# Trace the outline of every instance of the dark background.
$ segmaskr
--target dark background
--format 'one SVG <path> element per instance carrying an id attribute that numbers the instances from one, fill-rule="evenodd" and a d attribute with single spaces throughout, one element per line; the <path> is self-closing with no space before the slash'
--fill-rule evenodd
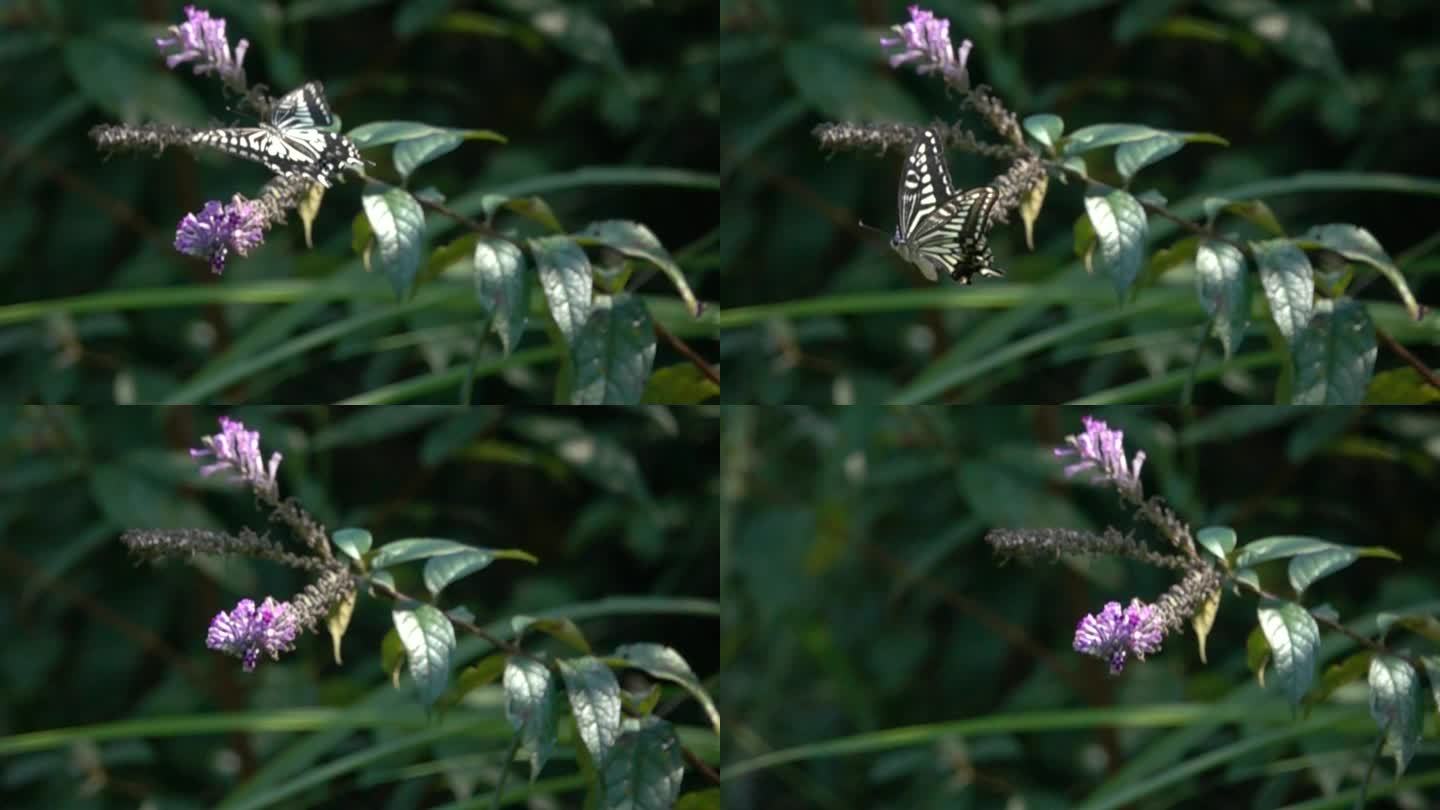
<path id="1" fill-rule="evenodd" d="M 1118 306 L 1108 278 L 1088 278 L 1073 250 L 1072 224 L 1084 214 L 1081 185 L 1052 181 L 1030 251 L 1017 213 L 989 239 L 1007 279 L 981 281 L 971 288 L 929 283 L 856 222 L 892 229 L 901 154 L 821 153 L 810 130 L 822 121 L 963 121 L 985 141 L 999 138 L 936 79 L 889 68 L 877 41 L 909 17 L 902 2 L 727 0 L 721 4 L 725 49 L 722 155 L 725 290 L 729 322 L 746 324 L 726 331 L 728 401 L 841 402 L 837 389 L 882 399 L 941 366 L 980 363 L 999 348 Z M 1301 172 L 1388 173 L 1397 177 L 1263 195 L 1291 236 L 1323 223 L 1350 222 L 1370 230 L 1397 261 L 1421 303 L 1438 302 L 1436 138 L 1440 133 L 1440 49 L 1433 35 L 1435 4 L 1421 0 L 1370 3 L 1137 0 L 1130 2 L 934 2 L 921 5 L 950 20 L 951 42 L 975 41 L 968 65 L 973 84 L 989 84 L 1015 115 L 1059 114 L 1069 132 L 1091 124 L 1121 122 L 1220 134 L 1230 147 L 1194 144 L 1138 173 L 1132 191 L 1157 190 L 1193 220 L 1204 219 L 1198 204 L 1207 196 L 1262 180 L 1285 183 Z M 1184 292 L 1180 304 L 1138 313 L 1034 350 L 944 391 L 946 402 L 1059 402 L 1190 366 L 1205 322 L 1188 268 L 1140 282 Z M 1380 281 L 1358 293 L 1386 328 L 1434 368 L 1440 336 L 1434 316 L 1421 327 L 1393 318 L 1394 290 Z M 1202 384 L 1196 401 L 1274 401 L 1275 366 L 1233 370 L 1219 383 Z M 958 188 L 984 184 L 1006 165 L 953 148 L 946 154 Z M 1086 154 L 1092 175 L 1118 186 L 1109 149 Z M 1254 355 L 1267 347 L 1264 325 L 1255 320 L 1239 352 Z M 1158 240 L 1153 215 L 1148 256 L 1178 239 L 1173 226 Z M 1221 228 L 1247 240 L 1259 234 L 1230 219 Z M 1376 371 L 1403 365 L 1381 346 Z M 752 318 L 750 307 L 798 302 Z M 1218 359 L 1221 346 L 1211 339 L 1204 360 Z M 1158 291 L 1147 287 L 1133 300 L 1142 305 Z M 1178 384 L 1162 396 L 1178 402 Z"/>
<path id="2" fill-rule="evenodd" d="M 1255 600 L 1226 589 L 1202 664 L 1191 629 L 1167 637 L 1161 652 L 1111 678 L 1103 662 L 1071 652 L 1075 623 L 1110 601 L 1153 600 L 1174 582 L 1174 575 L 1125 558 L 1002 564 L 982 540 L 990 528 L 1134 529 L 1141 541 L 1169 548 L 1148 523 L 1135 522 L 1110 489 L 1062 478 L 1064 463 L 1050 454 L 1089 412 L 1124 430 L 1127 458 L 1144 449 L 1145 494 L 1160 495 L 1190 526 L 1231 525 L 1243 542 L 1289 533 L 1360 546 L 1384 545 L 1402 556 L 1401 562 L 1364 558 L 1310 587 L 1305 606 L 1331 605 L 1345 624 L 1372 635 L 1378 611 L 1440 610 L 1440 536 L 1433 507 L 1440 467 L 1440 414 L 1414 409 L 1232 407 L 1182 412 L 1155 408 L 954 407 L 850 408 L 749 409 L 725 424 L 729 558 L 724 567 L 724 707 L 730 720 L 725 771 L 770 752 L 805 745 L 844 745 L 867 733 L 897 733 L 864 753 L 800 756 L 796 761 L 726 779 L 726 807 L 734 810 L 944 809 L 1016 807 L 1275 808 L 1322 797 L 1326 785 L 1352 791 L 1365 773 L 1377 734 L 1362 689 L 1346 688 L 1315 709 L 1309 728 L 1291 715 L 1285 696 L 1258 688 L 1246 664 L 1246 638 L 1256 625 Z M 1410 804 L 1379 800 L 1366 807 L 1434 807 L 1440 792 L 1433 736 L 1436 707 L 1421 681 L 1427 733 L 1401 784 Z M 1320 672 L 1354 650 L 1345 638 L 1322 628 Z M 1436 645 L 1411 633 L 1394 633 L 1389 641 L 1416 654 L 1434 654 Z M 977 729 L 898 734 L 906 725 L 969 723 Z M 1199 707 L 1189 719 L 1162 721 L 1164 703 Z M 1393 761 L 1380 760 L 1371 789 L 1392 786 Z M 1101 789 L 1137 791 L 1128 801 L 1101 805 Z M 1351 807 L 1355 799 L 1343 794 L 1315 807 Z M 1076 710 L 1108 710 L 1103 718 L 1067 719 Z M 1284 589 L 1284 564 L 1273 572 Z M 1225 719 L 1207 722 L 1210 707 Z"/>
<path id="3" fill-rule="evenodd" d="M 169 150 L 159 157 L 126 151 L 106 158 L 85 133 L 97 123 L 157 121 L 197 126 L 248 122 L 228 109 L 218 81 L 182 65 L 169 72 L 152 40 L 185 19 L 181 3 L 92 0 L 23 0 L 0 9 L 0 94 L 7 112 L 0 133 L 0 306 L 80 295 L 106 302 L 75 316 L 0 313 L 0 376 L 17 399 L 115 402 L 118 377 L 143 401 L 157 401 L 236 340 L 261 331 L 267 317 L 292 319 L 261 347 L 395 300 L 380 274 L 365 274 L 351 246 L 351 220 L 360 210 L 361 182 L 351 181 L 330 190 L 315 225 L 315 248 L 306 248 L 298 216 L 267 234 L 265 247 L 215 277 L 205 263 L 174 252 L 174 227 L 184 214 L 238 191 L 252 197 L 267 177 L 264 168 L 236 159 Z M 404 120 L 499 131 L 509 142 L 470 141 L 412 175 L 411 190 L 434 187 L 453 200 L 587 167 L 674 168 L 714 175 L 717 146 L 716 31 L 713 5 L 698 0 L 634 3 L 623 0 L 496 0 L 492 2 L 321 0 L 271 4 L 235 0 L 200 6 L 226 19 L 230 44 L 248 38 L 247 77 L 278 92 L 321 79 L 346 131 L 374 120 Z M 467 340 L 479 317 L 473 306 L 421 313 L 331 342 L 251 378 L 231 397 L 267 402 L 331 401 L 417 374 Z M 576 231 L 595 219 L 642 221 L 677 255 L 699 298 L 714 301 L 720 294 L 714 278 L 717 220 L 713 190 L 637 182 L 571 183 L 540 193 L 566 227 Z M 343 295 L 329 300 L 158 305 L 148 296 L 125 308 L 99 298 L 107 292 L 254 285 L 271 280 L 321 282 L 339 276 Z M 553 365 L 531 378 L 519 374 L 483 383 L 476 398 L 548 400 Z M 432 249 L 462 234 L 457 224 L 429 213 Z M 395 181 L 388 146 L 366 152 L 373 175 Z M 713 331 L 672 320 L 707 355 L 714 356 Z M 668 300 L 677 297 L 662 276 L 639 290 Z M 498 224 L 532 236 L 540 231 L 526 220 L 502 216 Z M 545 342 L 539 320 L 532 315 L 526 346 Z M 656 368 L 682 359 L 664 344 L 658 347 Z M 492 337 L 485 357 L 500 353 Z"/>
<path id="4" fill-rule="evenodd" d="M 245 597 L 286 599 L 308 583 L 302 573 L 273 562 L 233 558 L 137 566 L 117 539 L 126 528 L 268 529 L 248 490 L 201 477 L 185 450 L 218 430 L 215 417 L 225 412 L 261 433 L 261 452 L 281 451 L 281 496 L 296 498 L 329 529 L 364 527 L 381 543 L 408 537 L 439 537 L 490 548 L 519 548 L 540 557 L 538 566 L 503 560 L 444 589 L 440 606 L 470 608 L 480 626 L 616 597 L 718 600 L 718 412 L 713 409 L 400 408 L 316 409 L 5 409 L 0 450 L 0 622 L 9 640 L 0 656 L 0 746 L 11 735 L 95 723 L 101 730 L 42 750 L 3 756 L 5 807 L 132 807 L 143 798 L 171 798 L 173 807 L 212 807 L 259 768 L 290 768 L 270 786 L 429 726 L 406 674 L 395 691 L 381 673 L 379 643 L 391 626 L 390 602 L 361 595 L 344 642 L 344 664 L 335 664 L 328 634 L 301 634 L 294 651 L 243 674 L 239 661 L 204 648 L 210 618 Z M 483 703 L 451 711 L 446 721 L 485 723 L 484 729 L 413 747 L 325 779 L 284 806 L 436 806 L 453 798 L 446 779 L 462 775 L 484 795 L 508 742 L 508 727 L 493 684 L 475 693 Z M 674 646 L 712 689 L 717 671 L 718 617 L 640 607 L 577 621 L 600 655 L 622 644 L 646 641 Z M 308 709 L 361 712 L 378 701 L 386 714 L 375 726 L 336 730 L 306 726 L 266 735 L 269 713 Z M 675 701 L 666 693 L 667 718 L 681 725 L 688 745 L 712 761 L 719 745 L 694 701 Z M 578 807 L 575 785 L 557 789 L 544 781 L 575 778 L 573 754 L 561 747 L 531 795 Z M 159 717 L 214 718 L 218 712 L 239 712 L 249 725 L 223 733 L 176 733 Z M 398 589 L 423 595 L 422 563 L 396 567 Z M 303 553 L 277 525 L 270 536 Z M 523 789 L 526 775 L 517 768 L 508 788 Z M 472 636 L 457 630 L 460 650 L 475 646 Z M 93 798 L 76 788 L 85 779 L 96 782 Z M 709 786 L 691 772 L 686 790 Z M 564 653 L 542 637 L 533 648 Z M 621 677 L 628 689 L 640 686 L 631 673 Z"/>

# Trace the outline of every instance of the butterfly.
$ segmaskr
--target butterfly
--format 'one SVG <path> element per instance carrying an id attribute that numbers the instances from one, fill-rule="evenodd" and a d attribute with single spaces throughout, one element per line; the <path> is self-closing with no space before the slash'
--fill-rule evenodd
<path id="1" fill-rule="evenodd" d="M 364 163 L 354 142 L 344 135 L 326 130 L 335 123 L 320 82 L 311 81 L 283 96 L 274 103 L 267 120 L 256 127 L 213 128 L 199 131 L 191 135 L 191 142 L 260 163 L 277 175 L 302 175 L 328 189 L 331 179 L 347 169 L 363 167 Z"/>
<path id="2" fill-rule="evenodd" d="M 941 137 L 935 129 L 927 129 L 913 147 L 906 161 L 898 193 L 898 220 L 890 245 L 903 258 L 917 266 L 928 280 L 937 281 L 937 270 L 943 271 L 962 284 L 970 284 L 973 275 L 1000 277 L 1005 273 L 996 267 L 986 238 L 998 196 L 997 190 L 988 185 L 957 193 L 945 165 Z"/>

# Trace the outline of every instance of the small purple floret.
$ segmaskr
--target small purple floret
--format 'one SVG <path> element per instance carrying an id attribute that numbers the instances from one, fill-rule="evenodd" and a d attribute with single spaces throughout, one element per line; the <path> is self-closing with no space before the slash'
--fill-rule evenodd
<path id="1" fill-rule="evenodd" d="M 206 645 L 209 649 L 221 651 L 242 659 L 244 671 L 249 672 L 254 670 L 262 653 L 277 661 L 281 652 L 292 650 L 299 629 L 294 610 L 289 604 L 267 597 L 259 607 L 250 599 L 241 599 L 231 613 L 219 612 L 212 621 L 207 636 Z"/>
<path id="2" fill-rule="evenodd" d="M 194 61 L 194 74 L 217 72 L 227 84 L 241 88 L 245 85 L 243 61 L 249 42 L 242 38 L 232 53 L 226 35 L 226 21 L 222 18 L 211 18 L 209 12 L 188 4 L 185 8 L 187 22 L 169 27 L 170 38 L 156 38 L 156 44 L 162 51 L 177 49 L 166 57 L 166 67 L 173 69 L 180 64 Z"/>
<path id="3" fill-rule="evenodd" d="M 1111 675 L 1123 672 L 1127 657 L 1131 655 L 1143 661 L 1146 655 L 1159 651 L 1164 632 L 1156 616 L 1155 607 L 1133 598 L 1130 605 L 1122 610 L 1120 603 L 1111 600 L 1099 614 L 1088 614 L 1078 622 L 1073 645 L 1075 650 L 1107 661 Z"/>
<path id="4" fill-rule="evenodd" d="M 1094 469 L 1101 474 L 1099 480 L 1112 480 L 1120 489 L 1138 496 L 1141 488 L 1139 475 L 1146 456 L 1144 451 L 1137 452 L 1132 462 L 1127 462 L 1123 445 L 1123 431 L 1110 429 L 1105 421 L 1086 415 L 1083 419 L 1085 430 L 1084 434 L 1066 436 L 1067 447 L 1056 448 L 1054 452 L 1057 457 L 1077 456 L 1080 460 L 1066 467 L 1064 473 L 1067 478 L 1086 470 Z"/>
<path id="5" fill-rule="evenodd" d="M 194 458 L 213 456 L 216 462 L 205 466 L 200 471 L 204 477 L 222 471 L 233 471 L 241 481 L 247 482 L 256 489 L 273 493 L 276 487 L 275 476 L 282 457 L 279 452 L 272 453 L 267 467 L 262 459 L 259 447 L 259 431 L 248 431 L 241 422 L 225 417 L 220 417 L 221 433 L 201 438 L 205 448 L 190 449 L 190 454 Z"/>
<path id="6" fill-rule="evenodd" d="M 963 40 L 957 52 L 950 40 L 948 19 L 936 17 L 932 12 L 913 5 L 909 7 L 911 22 L 891 27 L 898 36 L 881 38 L 880 45 L 884 49 L 900 48 L 898 52 L 890 54 L 889 61 L 892 68 L 914 62 L 917 73 L 924 74 L 939 71 L 951 85 L 968 88 L 969 84 L 966 63 L 973 44 L 969 39 Z"/>
<path id="7" fill-rule="evenodd" d="M 264 241 L 265 220 L 258 204 L 247 200 L 237 194 L 228 205 L 213 201 L 207 202 L 201 212 L 188 214 L 178 223 L 174 245 L 183 254 L 207 259 L 214 273 L 222 273 L 225 263 L 232 252 L 243 257 Z"/>

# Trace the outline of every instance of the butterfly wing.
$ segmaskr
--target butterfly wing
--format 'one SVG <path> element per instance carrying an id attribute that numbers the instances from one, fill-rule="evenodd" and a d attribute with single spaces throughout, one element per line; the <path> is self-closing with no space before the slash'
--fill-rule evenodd
<path id="1" fill-rule="evenodd" d="M 319 81 L 311 81 L 283 96 L 272 107 L 269 118 L 270 125 L 284 132 L 308 129 L 326 129 L 334 125 L 334 117 L 328 105 L 322 85 Z"/>
<path id="2" fill-rule="evenodd" d="M 327 187 L 331 178 L 347 168 L 363 166 L 358 150 L 350 139 L 340 134 L 305 128 L 278 129 L 272 126 L 249 128 L 225 128 L 200 131 L 191 136 L 191 142 L 262 164 L 276 175 L 302 174 Z"/>
<path id="3" fill-rule="evenodd" d="M 1003 277 L 1003 272 L 994 266 L 994 258 L 986 239 L 999 194 L 992 186 L 981 186 L 953 196 L 920 223 L 910 241 L 912 251 L 916 256 L 948 274 L 961 284 L 970 284 L 974 275 Z"/>
<path id="4" fill-rule="evenodd" d="M 917 229 L 929 217 L 948 199 L 954 196 L 953 185 L 944 162 L 942 145 L 938 132 L 928 128 L 915 143 L 906 161 L 898 191 L 898 206 L 897 235 L 901 241 L 910 241 Z"/>

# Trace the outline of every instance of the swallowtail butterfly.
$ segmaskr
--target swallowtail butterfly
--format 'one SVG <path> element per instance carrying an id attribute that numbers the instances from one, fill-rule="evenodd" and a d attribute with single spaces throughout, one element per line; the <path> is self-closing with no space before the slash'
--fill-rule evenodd
<path id="1" fill-rule="evenodd" d="M 332 179 L 348 168 L 360 168 L 364 165 L 357 147 L 347 136 L 326 130 L 335 123 L 320 83 L 312 81 L 286 94 L 275 102 L 266 121 L 255 127 L 214 128 L 200 131 L 191 136 L 192 142 L 260 163 L 277 175 L 302 175 L 328 188 Z"/>
<path id="2" fill-rule="evenodd" d="M 969 284 L 973 275 L 1000 277 L 1005 273 L 994 266 L 994 259 L 986 239 L 998 193 L 992 186 L 982 186 L 957 194 L 945 164 L 941 138 L 937 130 L 927 129 L 913 147 L 907 159 L 898 192 L 898 220 L 890 246 L 904 258 L 917 266 L 928 280 L 937 281 L 937 270 L 944 271 L 961 284 Z"/>

